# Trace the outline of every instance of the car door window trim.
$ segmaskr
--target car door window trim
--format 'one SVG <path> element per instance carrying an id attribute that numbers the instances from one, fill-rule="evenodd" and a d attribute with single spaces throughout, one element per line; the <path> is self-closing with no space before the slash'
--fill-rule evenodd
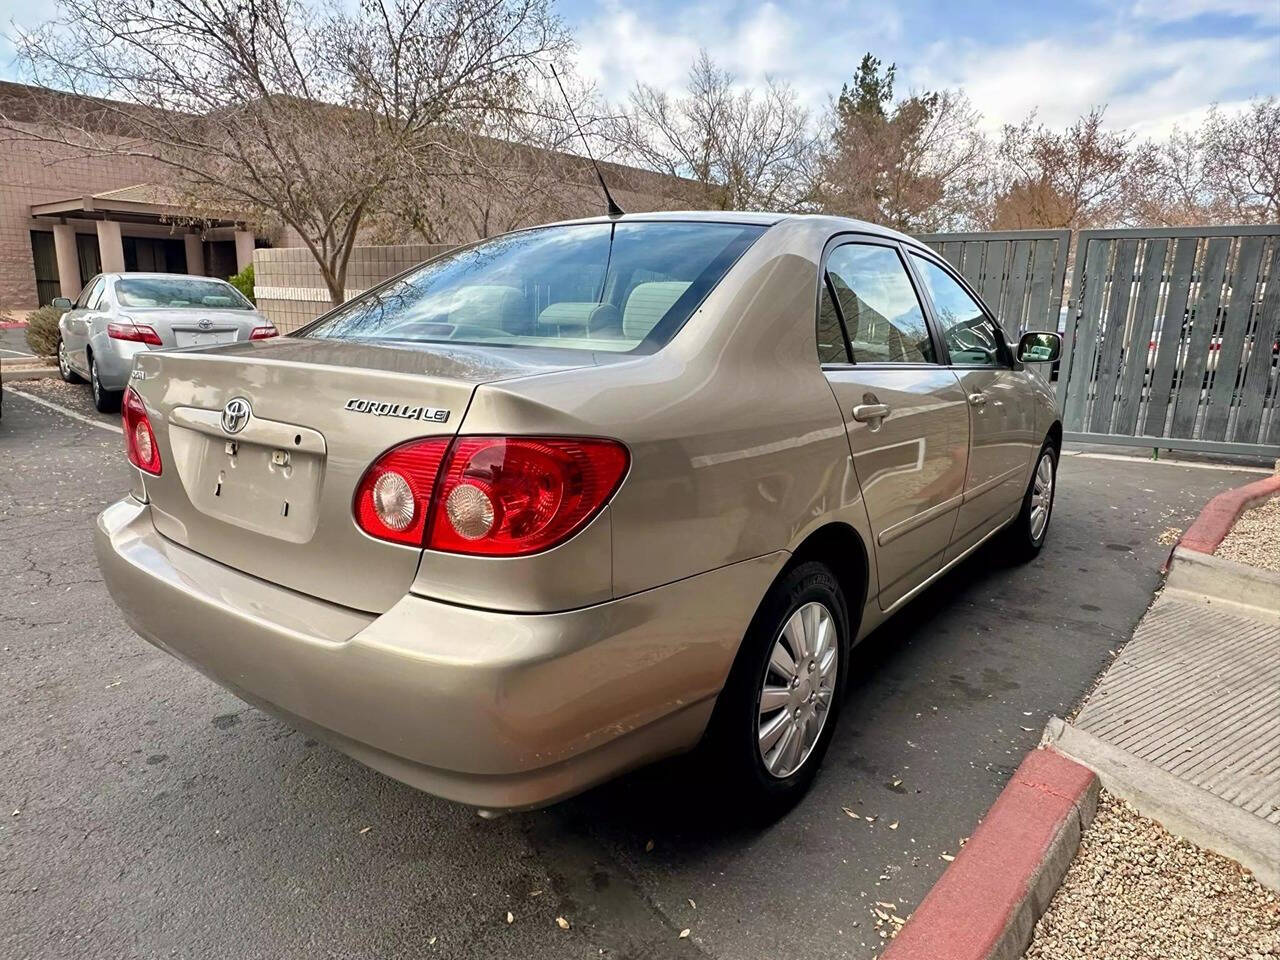
<path id="1" fill-rule="evenodd" d="M 986 304 L 967 282 L 944 260 L 938 257 L 928 248 L 921 249 L 911 246 L 906 251 L 908 264 L 919 293 L 923 289 L 922 300 L 925 304 L 925 310 L 935 337 L 944 351 L 938 355 L 946 360 L 942 365 L 954 370 L 968 371 L 973 370 L 1007 370 L 1015 368 L 1002 326 Z M 983 317 L 993 325 L 997 334 L 997 347 L 1004 361 L 994 364 L 968 364 L 952 362 L 942 323 L 937 314 L 933 299 L 927 284 L 919 274 L 915 262 L 917 258 L 932 264 L 937 267 L 965 291 L 979 308 Z"/>
<path id="2" fill-rule="evenodd" d="M 832 300 L 845 342 L 848 361 L 845 365 L 829 361 L 821 363 L 823 369 L 846 369 L 853 366 L 862 369 L 937 369 L 948 365 L 941 360 L 950 356 L 939 349 L 944 346 L 931 319 L 931 312 L 919 279 L 916 275 L 900 242 L 879 235 L 845 232 L 831 236 L 826 242 L 819 263 L 819 292 L 814 321 L 815 336 L 821 308 L 821 294 L 824 285 Z M 931 361 L 912 361 L 899 363 L 878 361 L 858 362 L 854 357 L 845 316 L 828 274 L 827 265 L 830 257 L 837 249 L 849 245 L 877 246 L 895 250 L 920 308 L 935 359 Z"/>

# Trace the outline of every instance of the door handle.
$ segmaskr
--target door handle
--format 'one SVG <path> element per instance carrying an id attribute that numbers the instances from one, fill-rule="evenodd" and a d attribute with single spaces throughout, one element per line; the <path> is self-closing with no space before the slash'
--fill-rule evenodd
<path id="1" fill-rule="evenodd" d="M 968 394 L 968 402 L 975 407 L 980 407 L 985 405 L 988 399 L 985 393 L 979 392 Z"/>
<path id="2" fill-rule="evenodd" d="M 887 404 L 879 403 L 871 403 L 867 404 L 860 404 L 852 408 L 851 415 L 854 420 L 860 422 L 878 422 L 887 416 L 890 412 L 890 408 Z"/>

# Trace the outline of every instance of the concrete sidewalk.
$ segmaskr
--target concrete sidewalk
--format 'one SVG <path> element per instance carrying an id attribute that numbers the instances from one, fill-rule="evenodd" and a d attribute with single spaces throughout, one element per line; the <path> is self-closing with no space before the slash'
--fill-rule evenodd
<path id="1" fill-rule="evenodd" d="M 1280 623 L 1273 617 L 1249 616 L 1245 607 L 1170 589 L 1157 599 L 1072 724 L 1052 721 L 1047 737 L 1061 752 L 1096 770 L 1105 788 L 1124 798 L 1172 832 L 1239 861 L 1268 886 L 1280 890 Z"/>

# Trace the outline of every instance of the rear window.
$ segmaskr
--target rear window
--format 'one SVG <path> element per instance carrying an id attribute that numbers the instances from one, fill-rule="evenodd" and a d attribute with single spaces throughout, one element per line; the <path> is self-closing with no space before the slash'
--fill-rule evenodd
<path id="1" fill-rule="evenodd" d="M 116 299 L 122 307 L 141 308 L 154 307 L 174 309 L 187 307 L 196 308 L 252 309 L 252 305 L 233 287 L 219 280 L 176 277 L 144 277 L 122 278 L 115 283 Z"/>
<path id="2" fill-rule="evenodd" d="M 495 238 L 430 263 L 338 309 L 300 334 L 305 337 L 555 347 L 625 352 L 655 349 L 668 341 L 742 253 L 766 228 L 754 225 L 678 222 L 591 223 L 540 228 Z"/>

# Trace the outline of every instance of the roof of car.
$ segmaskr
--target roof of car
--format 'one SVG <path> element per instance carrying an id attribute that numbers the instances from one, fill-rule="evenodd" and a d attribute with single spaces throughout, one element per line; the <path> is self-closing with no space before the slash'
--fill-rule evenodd
<path id="1" fill-rule="evenodd" d="M 221 278 L 198 275 L 183 274 L 164 272 L 150 272 L 126 271 L 124 272 L 104 272 L 103 277 L 137 279 L 161 279 L 186 278 L 219 282 L 225 282 Z"/>
<path id="2" fill-rule="evenodd" d="M 599 216 L 563 221 L 555 225 L 610 222 L 708 222 L 750 224 L 769 226 L 788 220 L 825 221 L 833 232 L 848 231 L 886 237 L 908 242 L 918 247 L 921 243 L 914 238 L 885 226 L 851 218 L 820 214 L 802 214 L 760 211 L 684 210 L 671 210 L 625 214 L 620 217 Z"/>

